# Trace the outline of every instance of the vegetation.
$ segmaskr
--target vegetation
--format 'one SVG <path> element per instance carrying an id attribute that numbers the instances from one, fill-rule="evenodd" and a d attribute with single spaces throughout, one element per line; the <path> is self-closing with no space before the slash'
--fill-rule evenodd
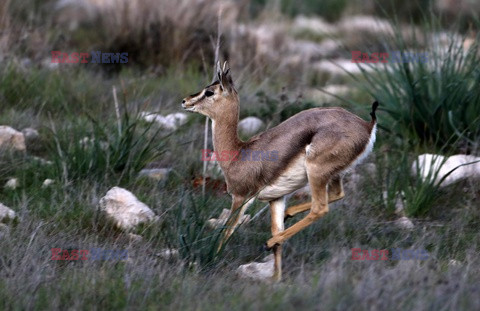
<path id="1" fill-rule="evenodd" d="M 20 130 L 30 126 L 38 129 L 40 138 L 27 143 L 27 153 L 0 153 L 0 202 L 14 209 L 19 219 L 0 224 L 0 310 L 87 309 L 236 310 L 345 309 L 480 309 L 480 209 L 480 180 L 470 179 L 442 188 L 434 184 L 435 177 L 422 181 L 411 164 L 421 153 L 467 153 L 480 156 L 480 77 L 478 39 L 466 50 L 464 45 L 468 32 L 447 36 L 447 45 L 440 44 L 435 35 L 446 30 L 435 19 L 419 21 L 423 13 L 415 11 L 416 31 L 404 32 L 405 24 L 397 23 L 394 35 L 364 35 L 339 44 L 350 49 L 423 50 L 432 62 L 370 64 L 371 70 L 362 65 L 360 74 L 318 81 L 317 88 L 340 80 L 356 92 L 320 102 L 308 94 L 308 80 L 316 59 L 304 65 L 284 65 L 283 60 L 265 54 L 251 33 L 235 32 L 245 24 L 259 30 L 264 23 L 273 28 L 276 22 L 290 24 L 297 14 L 319 15 L 333 22 L 359 8 L 357 1 L 301 1 L 297 7 L 290 1 L 280 1 L 280 15 L 271 17 L 271 7 L 264 1 L 245 1 L 245 7 L 225 6 L 221 55 L 232 59 L 232 70 L 241 98 L 241 116 L 259 116 L 270 128 L 301 110 L 319 106 L 340 105 L 367 118 L 370 106 L 376 98 L 381 104 L 377 114 L 380 124 L 373 156 L 345 178 L 346 198 L 332 205 L 327 216 L 286 242 L 284 249 L 284 282 L 274 285 L 239 278 L 235 272 L 239 265 L 260 260 L 271 253 L 261 250 L 270 233 L 269 212 L 261 213 L 264 203 L 255 202 L 247 213 L 258 216 L 251 223 L 241 226 L 220 253 L 215 253 L 222 229 L 210 230 L 206 221 L 230 206 L 230 198 L 223 190 L 221 181 L 207 183 L 205 196 L 195 183 L 202 175 L 203 117 L 189 114 L 188 122 L 174 131 L 144 121 L 140 112 L 179 113 L 181 98 L 196 92 L 210 82 L 213 55 L 211 39 L 216 33 L 217 6 L 202 6 L 203 1 L 137 1 L 138 7 L 118 6 L 113 14 L 91 15 L 77 25 L 67 11 L 56 10 L 54 1 L 8 0 L 0 5 L 0 72 L 0 125 L 8 125 Z M 99 199 L 115 185 L 130 190 L 159 216 L 159 221 L 136 229 L 142 240 L 136 241 L 110 224 L 98 209 Z M 128 51 L 129 64 L 50 64 L 48 60 L 53 49 L 65 51 Z M 51 261 L 51 249 L 127 249 L 127 261 Z M 353 261 L 351 248 L 369 249 L 425 249 L 430 257 L 424 260 Z M 140 170 L 147 167 L 170 167 L 173 171 L 161 181 L 138 177 Z M 404 1 L 391 1 L 403 22 L 415 5 L 403 5 Z M 399 227 L 393 222 L 405 214 L 416 224 L 410 231 Z M 283 34 L 275 43 L 282 57 L 290 38 Z M 16 190 L 2 186 L 11 178 L 19 179 Z M 165 257 L 163 249 L 178 249 L 178 257 Z M 293 196 L 288 204 L 302 203 L 305 199 Z M 335 52 L 332 57 L 349 54 L 351 50 Z M 42 186 L 46 178 L 54 181 L 51 186 Z M 287 222 L 289 226 L 303 216 L 299 215 Z M 118 99 L 116 103 L 111 90 L 115 87 Z M 373 13 L 384 12 L 375 5 Z M 412 1 L 420 4 L 432 1 Z"/>

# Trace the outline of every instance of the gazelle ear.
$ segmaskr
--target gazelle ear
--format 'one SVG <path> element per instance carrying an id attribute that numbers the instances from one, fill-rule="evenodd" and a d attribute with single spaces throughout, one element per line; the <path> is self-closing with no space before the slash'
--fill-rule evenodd
<path id="1" fill-rule="evenodd" d="M 227 92 L 231 92 L 235 91 L 234 85 L 233 84 L 233 80 L 230 74 L 230 69 L 228 65 L 228 62 L 225 61 L 223 66 L 221 75 L 220 76 L 220 83 L 223 89 L 229 91 Z"/>

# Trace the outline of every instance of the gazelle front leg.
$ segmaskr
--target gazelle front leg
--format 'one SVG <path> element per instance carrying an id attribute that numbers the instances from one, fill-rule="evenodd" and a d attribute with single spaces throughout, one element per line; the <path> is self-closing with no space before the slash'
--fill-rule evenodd
<path id="1" fill-rule="evenodd" d="M 226 230 L 221 240 L 217 249 L 217 253 L 223 245 L 233 233 L 238 225 L 244 214 L 246 210 L 253 202 L 255 198 L 252 198 L 245 202 L 245 198 L 243 197 L 232 195 L 232 204 L 230 212 L 230 216 L 227 221 L 225 225 Z"/>
<path id="2" fill-rule="evenodd" d="M 270 202 L 271 222 L 271 231 L 273 237 L 283 232 L 284 228 L 284 220 L 285 206 L 286 204 L 284 197 Z M 276 282 L 280 282 L 282 275 L 282 245 L 276 245 L 273 247 L 274 257 L 274 273 L 272 279 Z"/>

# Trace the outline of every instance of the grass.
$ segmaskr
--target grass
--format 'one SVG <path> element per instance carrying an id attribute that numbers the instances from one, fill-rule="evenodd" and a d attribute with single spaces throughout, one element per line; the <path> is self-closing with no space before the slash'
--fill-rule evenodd
<path id="1" fill-rule="evenodd" d="M 142 121 L 138 116 L 141 111 L 179 112 L 181 98 L 197 91 L 210 82 L 201 55 L 186 63 L 185 54 L 177 52 L 188 40 L 168 49 L 168 44 L 142 55 L 147 63 L 123 67 L 114 71 L 91 67 L 64 66 L 52 71 L 39 63 L 25 67 L 14 57 L 0 64 L 0 123 L 20 129 L 33 125 L 41 134 L 25 154 L 1 153 L 0 158 L 0 202 L 15 210 L 19 219 L 7 223 L 9 233 L 4 237 L 5 227 L 0 227 L 0 310 L 49 309 L 245 310 L 381 309 L 480 309 L 479 180 L 470 180 L 440 188 L 411 174 L 411 164 L 417 155 L 432 150 L 443 152 L 445 144 L 458 141 L 466 142 L 471 153 L 479 152 L 469 141 L 478 141 L 478 91 L 472 86 L 477 76 L 476 49 L 462 55 L 454 43 L 435 70 L 420 64 L 409 66 L 399 64 L 351 78 L 372 83 L 354 95 L 360 100 L 376 98 L 382 103 L 378 116 L 381 125 L 374 153 L 367 163 L 376 165 L 372 172 L 362 165 L 346 178 L 344 199 L 330 205 L 330 211 L 324 218 L 284 243 L 284 281 L 276 285 L 240 279 L 235 272 L 239 265 L 260 260 L 271 253 L 262 250 L 262 246 L 270 237 L 270 221 L 268 212 L 239 228 L 219 254 L 215 252 L 222 229 L 212 230 L 207 227 L 207 220 L 220 214 L 221 210 L 230 206 L 230 196 L 214 187 L 207 189 L 205 197 L 192 182 L 201 175 L 200 151 L 203 147 L 203 116 L 190 115 L 187 124 L 172 132 Z M 296 85 L 289 85 L 295 74 L 268 78 L 257 72 L 253 79 L 245 75 L 239 88 L 242 99 L 242 116 L 257 115 L 272 127 L 299 111 L 311 107 L 312 103 L 292 95 Z M 135 241 L 127 234 L 115 228 L 98 210 L 98 201 L 111 187 L 119 185 L 132 192 L 159 216 L 158 223 L 141 225 L 134 233 L 142 236 L 142 241 Z M 104 248 L 128 251 L 128 261 L 51 261 L 51 248 L 74 249 Z M 379 261 L 351 261 L 351 248 L 366 249 L 427 249 L 429 260 Z M 405 200 L 404 212 L 416 224 L 412 230 L 399 229 L 393 222 L 400 216 L 394 209 L 399 194 Z M 136 177 L 143 167 L 169 167 L 173 170 L 166 180 L 160 181 Z M 68 38 L 80 46 L 96 39 L 79 34 Z M 178 257 L 164 258 L 160 252 L 167 248 L 179 249 Z M 368 111 L 352 101 L 344 101 L 344 107 L 352 111 Z M 13 190 L 3 187 L 9 178 L 19 178 L 19 187 Z M 115 85 L 118 91 L 120 115 L 116 115 L 112 89 Z M 168 66 L 166 57 L 155 67 L 155 56 L 176 54 Z M 133 32 L 113 34 L 139 44 Z M 257 201 L 248 211 L 252 216 L 264 206 Z M 205 47 L 204 33 L 190 38 Z M 46 178 L 55 180 L 50 187 L 41 187 Z M 301 219 L 299 215 L 287 221 L 287 227 Z M 13 24 L 28 18 L 27 14 L 20 19 L 13 16 Z M 37 26 L 48 27 L 32 15 Z M 293 197 L 288 204 L 302 203 Z M 429 115 L 437 105 L 439 114 Z M 49 160 L 51 164 L 42 163 L 37 157 Z M 450 152 L 457 151 L 459 144 L 454 144 Z M 389 38 L 391 46 L 399 42 Z M 103 44 L 119 43 L 113 39 Z M 441 52 L 433 45 L 432 52 Z"/>

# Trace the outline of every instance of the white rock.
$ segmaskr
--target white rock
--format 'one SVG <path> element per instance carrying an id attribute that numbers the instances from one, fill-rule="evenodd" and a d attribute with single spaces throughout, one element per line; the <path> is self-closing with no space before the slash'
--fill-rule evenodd
<path id="1" fill-rule="evenodd" d="M 340 59 L 328 60 L 323 60 L 316 62 L 312 65 L 312 69 L 320 73 L 325 73 L 329 74 L 333 76 L 342 76 L 350 74 L 361 74 L 363 69 L 368 72 L 373 70 L 377 67 L 385 64 L 379 63 L 375 64 L 371 63 L 353 63 L 351 59 Z"/>
<path id="2" fill-rule="evenodd" d="M 158 254 L 158 256 L 164 259 L 175 259 L 179 257 L 179 253 L 178 249 L 162 249 Z"/>
<path id="3" fill-rule="evenodd" d="M 83 137 L 83 138 L 79 140 L 79 144 L 84 148 L 91 148 L 95 145 L 96 141 L 94 138 L 87 137 Z M 100 148 L 104 150 L 108 149 L 108 143 L 104 141 L 99 141 Z"/>
<path id="4" fill-rule="evenodd" d="M 139 173 L 139 177 L 147 177 L 153 180 L 158 181 L 165 180 L 168 176 L 172 169 L 170 168 L 155 168 L 153 169 L 142 169 Z"/>
<path id="5" fill-rule="evenodd" d="M 168 123 L 169 124 L 173 124 L 175 128 L 178 128 L 180 126 L 184 125 L 187 121 L 188 117 L 187 114 L 183 113 L 171 113 L 173 114 L 168 114 L 165 118 L 165 119 Z"/>
<path id="6" fill-rule="evenodd" d="M 156 113 L 147 112 L 143 112 L 139 114 L 141 118 L 148 122 L 153 122 L 157 123 L 160 127 L 171 130 L 175 130 L 179 127 L 187 122 L 187 115 L 184 113 L 173 113 L 166 116 L 161 115 Z"/>
<path id="7" fill-rule="evenodd" d="M 350 93 L 351 93 L 357 90 L 353 87 L 351 87 L 344 85 L 338 85 L 332 84 L 319 89 L 312 89 L 305 95 L 319 103 L 322 103 L 334 100 L 336 100 L 335 96 L 344 97 Z"/>
<path id="8" fill-rule="evenodd" d="M 254 262 L 239 266 L 237 269 L 237 274 L 242 278 L 249 278 L 264 281 L 269 281 L 273 277 L 274 269 L 274 258 L 273 254 L 266 257 L 260 262 Z"/>
<path id="9" fill-rule="evenodd" d="M 412 165 L 412 174 L 415 176 L 419 175 L 425 181 L 431 180 L 433 182 L 438 185 L 442 179 L 453 170 L 455 170 L 443 180 L 440 185 L 442 187 L 452 184 L 462 179 L 475 177 L 480 179 L 480 157 L 477 157 L 469 155 L 456 155 L 449 157 L 445 157 L 440 155 L 430 154 L 423 154 L 418 156 L 416 161 Z"/>
<path id="10" fill-rule="evenodd" d="M 343 32 L 352 33 L 366 33 L 364 32 L 375 34 L 393 34 L 393 28 L 391 24 L 388 20 L 375 17 L 371 16 L 360 16 L 348 16 L 344 18 L 338 23 L 340 28 Z"/>
<path id="11" fill-rule="evenodd" d="M 412 221 L 408 218 L 404 216 L 394 221 L 394 224 L 398 227 L 402 229 L 413 229 L 414 227 L 414 225 Z"/>
<path id="12" fill-rule="evenodd" d="M 18 186 L 18 179 L 16 178 L 12 178 L 10 179 L 6 182 L 6 183 L 4 187 L 8 189 L 12 189 L 13 190 L 17 188 Z"/>
<path id="13" fill-rule="evenodd" d="M 239 132 L 243 135 L 250 136 L 255 134 L 261 130 L 264 126 L 264 122 L 260 119 L 256 117 L 248 117 L 246 118 L 241 120 L 238 124 L 238 128 Z"/>
<path id="14" fill-rule="evenodd" d="M 38 162 L 43 165 L 52 165 L 53 163 L 52 161 L 46 160 L 40 157 L 34 156 L 32 158 L 33 160 Z"/>
<path id="15" fill-rule="evenodd" d="M 34 140 L 39 138 L 39 133 L 36 129 L 30 128 L 24 128 L 22 131 L 23 134 L 26 140 Z"/>
<path id="16" fill-rule="evenodd" d="M 11 149 L 17 151 L 26 151 L 25 138 L 23 134 L 23 133 L 16 130 L 11 127 L 7 126 L 0 126 L 0 149 Z"/>
<path id="17" fill-rule="evenodd" d="M 318 17 L 306 17 L 301 15 L 296 17 L 293 23 L 292 28 L 294 32 L 301 32 L 306 31 L 318 34 L 331 35 L 337 33 L 338 29 L 333 25 L 327 22 L 323 19 Z"/>
<path id="18" fill-rule="evenodd" d="M 288 53 L 293 54 L 291 55 L 299 56 L 303 63 L 307 63 L 313 60 L 319 59 L 331 56 L 333 56 L 340 46 L 336 41 L 328 39 L 321 43 L 317 43 L 306 40 L 288 40 L 287 42 Z M 294 63 L 294 61 L 290 61 L 290 63 Z"/>
<path id="19" fill-rule="evenodd" d="M 106 214 L 107 218 L 111 219 L 119 228 L 126 230 L 132 229 L 139 224 L 155 220 L 155 214 L 148 206 L 137 199 L 132 193 L 125 189 L 118 187 L 112 187 L 99 202 L 100 209 Z"/>
<path id="20" fill-rule="evenodd" d="M 16 216 L 15 212 L 8 207 L 0 203 L 0 221 L 2 221 L 5 219 L 14 219 Z"/>
<path id="21" fill-rule="evenodd" d="M 460 261 L 453 259 L 451 259 L 450 261 L 449 259 L 448 266 L 455 267 L 460 267 L 462 266 Z"/>
<path id="22" fill-rule="evenodd" d="M 52 179 L 45 179 L 42 185 L 42 188 L 46 188 L 53 184 L 54 182 L 54 180 Z"/>
<path id="23" fill-rule="evenodd" d="M 395 211 L 394 211 L 397 215 L 404 216 L 405 204 L 405 193 L 402 191 L 400 191 L 396 193 L 394 200 L 395 200 L 394 203 Z M 386 191 L 383 192 L 383 196 L 384 204 L 387 205 L 388 203 L 388 192 Z"/>
<path id="24" fill-rule="evenodd" d="M 213 229 L 217 229 L 225 225 L 226 222 L 230 216 L 230 210 L 228 209 L 223 209 L 218 219 L 216 218 L 209 219 L 207 222 L 208 226 Z M 242 224 L 246 224 L 250 221 L 251 217 L 250 215 L 246 214 L 244 214 L 240 220 L 239 225 Z"/>

